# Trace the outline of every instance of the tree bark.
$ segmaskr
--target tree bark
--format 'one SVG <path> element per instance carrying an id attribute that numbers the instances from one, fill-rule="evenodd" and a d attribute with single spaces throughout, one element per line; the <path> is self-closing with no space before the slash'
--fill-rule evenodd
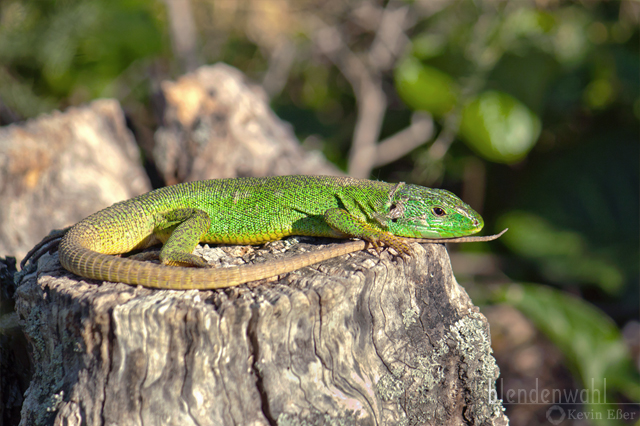
<path id="1" fill-rule="evenodd" d="M 56 253 L 43 256 L 36 265 L 20 273 L 16 308 L 31 343 L 36 369 L 22 409 L 22 424 L 144 425 L 148 424 L 181 425 L 502 425 L 509 423 L 493 391 L 499 371 L 491 354 L 488 323 L 453 277 L 445 246 L 435 244 L 414 245 L 414 255 L 409 258 L 395 257 L 389 252 L 360 252 L 337 258 L 272 279 L 215 291 L 165 291 L 83 279 L 61 269 Z M 203 250 L 208 257 L 231 259 L 222 252 L 242 255 L 229 262 L 262 261 L 317 248 L 318 243 L 339 245 L 339 241 L 298 237 L 260 247 L 232 247 Z"/>

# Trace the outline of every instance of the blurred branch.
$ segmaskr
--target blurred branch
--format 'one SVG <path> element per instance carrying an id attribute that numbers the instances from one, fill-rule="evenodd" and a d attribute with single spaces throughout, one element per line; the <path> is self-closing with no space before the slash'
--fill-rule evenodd
<path id="1" fill-rule="evenodd" d="M 409 10 L 408 5 L 394 10 L 385 9 L 381 19 L 379 29 L 369 51 L 369 62 L 374 69 L 381 70 L 387 70 L 391 69 L 395 61 L 403 51 L 405 45 L 410 41 L 404 32 L 404 28 Z"/>
<path id="2" fill-rule="evenodd" d="M 180 63 L 183 72 L 190 72 L 195 70 L 199 66 L 196 50 L 197 39 L 195 22 L 193 16 L 190 0 L 165 0 L 170 29 L 170 35 L 174 54 Z"/>
<path id="3" fill-rule="evenodd" d="M 390 2 L 380 16 L 375 37 L 365 61 L 351 51 L 338 28 L 321 24 L 315 34 L 314 41 L 319 50 L 334 63 L 349 82 L 353 88 L 357 103 L 358 112 L 350 154 L 348 172 L 351 176 L 365 178 L 369 176 L 378 159 L 377 144 L 387 104 L 387 99 L 382 87 L 382 72 L 390 69 L 402 51 L 408 39 L 402 30 L 409 10 L 407 6 L 394 8 Z M 368 16 L 377 16 L 374 12 Z"/>
<path id="4" fill-rule="evenodd" d="M 438 135 L 425 154 L 420 157 L 419 162 L 419 167 L 414 168 L 415 179 L 428 185 L 433 184 L 443 177 L 444 166 L 443 159 L 455 138 L 458 130 L 461 111 L 461 107 L 458 106 L 444 117 L 444 123 L 442 128 Z"/>
<path id="5" fill-rule="evenodd" d="M 380 132 L 386 108 L 386 96 L 382 90 L 381 85 L 380 77 L 373 79 L 363 79 L 361 86 L 361 94 L 359 98 L 358 116 L 354 132 L 351 149 L 349 157 L 349 164 L 348 173 L 352 176 L 361 178 L 365 178 L 369 177 L 371 171 L 376 157 L 376 145 Z"/>
<path id="6" fill-rule="evenodd" d="M 355 177 L 367 177 L 371 169 L 376 156 L 375 147 L 380 131 L 386 107 L 386 96 L 383 91 L 381 77 L 375 70 L 371 69 L 355 54 L 349 49 L 337 28 L 325 26 L 316 32 L 314 39 L 317 46 L 339 69 L 352 86 L 357 102 L 357 117 L 350 155 L 348 173 Z"/>
<path id="7" fill-rule="evenodd" d="M 410 126 L 388 138 L 385 139 L 378 144 L 376 157 L 374 166 L 379 167 L 392 162 L 400 158 L 419 146 L 432 137 L 434 132 L 434 124 L 433 119 L 430 114 L 423 112 L 414 112 L 412 116 L 412 121 Z"/>
<path id="8" fill-rule="evenodd" d="M 281 92 L 287 82 L 291 68 L 294 62 L 296 54 L 296 45 L 288 38 L 281 36 L 278 40 L 275 48 L 271 53 L 269 59 L 268 68 L 263 78 L 262 86 L 271 98 Z"/>
<path id="9" fill-rule="evenodd" d="M 459 116 L 454 111 L 445 117 L 445 125 L 438 135 L 436 139 L 432 144 L 428 151 L 428 156 L 434 161 L 440 161 L 444 157 L 455 137 L 458 129 Z"/>

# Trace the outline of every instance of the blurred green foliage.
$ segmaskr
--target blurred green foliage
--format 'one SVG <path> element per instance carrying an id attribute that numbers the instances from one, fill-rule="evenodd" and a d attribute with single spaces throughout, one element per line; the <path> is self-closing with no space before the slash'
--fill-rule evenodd
<path id="1" fill-rule="evenodd" d="M 611 392 L 620 391 L 633 400 L 640 401 L 640 375 L 634 367 L 628 348 L 615 324 L 602 312 L 580 299 L 562 292 L 534 284 L 515 284 L 507 287 L 500 299 L 516 307 L 531 319 L 538 328 L 546 334 L 553 343 L 561 349 L 571 367 L 581 379 L 584 389 L 589 389 L 583 402 L 587 402 L 588 410 L 600 413 L 600 421 L 595 421 L 596 424 L 608 425 L 617 424 L 607 415 L 607 411 L 613 408 L 614 396 Z"/>
<path id="2" fill-rule="evenodd" d="M 460 128 L 460 135 L 471 148 L 487 160 L 505 163 L 514 163 L 523 159 L 537 141 L 541 130 L 540 119 L 518 100 L 503 92 L 487 91 L 474 98 L 463 107 Z"/>
<path id="3" fill-rule="evenodd" d="M 580 233 L 565 229 L 556 229 L 538 215 L 521 211 L 514 210 L 503 215 L 498 222 L 498 228 L 509 228 L 510 232 L 504 236 L 503 241 L 506 246 L 522 259 L 530 260 L 538 265 L 542 276 L 548 281 L 563 283 L 595 284 L 611 294 L 620 290 L 623 284 L 623 274 L 613 260 L 609 261 L 604 257 L 590 252 L 586 242 Z"/>
<path id="4" fill-rule="evenodd" d="M 117 0 L 113 1 L 91 0 L 43 1 L 27 0 L 0 2 L 0 99 L 21 116 L 30 117 L 67 104 L 75 104 L 88 101 L 97 97 L 114 96 L 114 84 L 126 69 L 137 62 L 147 58 L 157 57 L 169 51 L 161 17 L 164 10 L 161 4 L 142 0 Z"/>
<path id="5" fill-rule="evenodd" d="M 457 103 L 459 98 L 457 85 L 452 77 L 436 68 L 423 65 L 417 60 L 413 58 L 407 58 L 395 68 L 395 86 L 399 95 L 407 105 L 416 110 L 423 110 L 431 113 L 437 117 L 441 117 L 452 110 Z"/>

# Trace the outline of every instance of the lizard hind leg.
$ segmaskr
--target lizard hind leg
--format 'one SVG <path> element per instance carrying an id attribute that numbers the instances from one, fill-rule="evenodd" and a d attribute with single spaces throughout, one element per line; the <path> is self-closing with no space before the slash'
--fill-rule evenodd
<path id="1" fill-rule="evenodd" d="M 154 231 L 161 238 L 170 233 L 160 252 L 160 260 L 162 264 L 173 266 L 209 267 L 204 259 L 192 254 L 192 252 L 199 242 L 204 234 L 208 231 L 210 224 L 210 219 L 207 213 L 198 209 L 185 208 L 172 210 L 162 214 L 161 218 Z"/>

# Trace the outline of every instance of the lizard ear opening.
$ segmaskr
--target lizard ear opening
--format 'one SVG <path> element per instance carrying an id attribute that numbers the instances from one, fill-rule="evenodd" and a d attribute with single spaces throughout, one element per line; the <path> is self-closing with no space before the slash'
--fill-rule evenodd
<path id="1" fill-rule="evenodd" d="M 400 204 L 396 203 L 392 203 L 389 207 L 389 211 L 388 218 L 392 219 L 396 219 L 403 216 L 404 211 L 404 205 L 400 203 Z"/>

